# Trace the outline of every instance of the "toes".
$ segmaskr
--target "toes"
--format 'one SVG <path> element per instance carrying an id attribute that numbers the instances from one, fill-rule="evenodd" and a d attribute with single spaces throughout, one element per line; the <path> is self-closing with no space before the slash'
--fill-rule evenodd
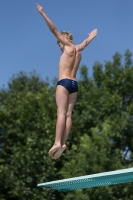
<path id="1" fill-rule="evenodd" d="M 51 156 L 57 151 L 57 150 L 61 148 L 60 146 L 56 146 L 54 145 L 49 151 L 48 153 L 50 157 Z"/>
<path id="2" fill-rule="evenodd" d="M 54 159 L 58 159 L 62 154 L 65 149 L 66 149 L 66 145 L 65 144 L 63 148 L 63 145 L 62 148 L 56 151 L 54 155 Z"/>

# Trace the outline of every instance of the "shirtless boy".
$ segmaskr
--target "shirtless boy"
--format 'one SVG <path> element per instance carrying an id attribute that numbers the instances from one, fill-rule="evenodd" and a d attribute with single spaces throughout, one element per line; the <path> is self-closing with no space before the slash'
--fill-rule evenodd
<path id="1" fill-rule="evenodd" d="M 62 54 L 60 58 L 59 67 L 58 66 L 59 72 L 58 81 L 56 91 L 57 116 L 56 131 L 56 135 L 54 144 L 50 150 L 49 151 L 49 156 L 53 156 L 54 154 L 54 159 L 58 159 L 66 148 L 66 144 L 65 143 L 68 137 L 72 124 L 72 111 L 77 97 L 78 89 L 78 85 L 76 79 L 76 74 L 82 57 L 81 56 L 81 51 L 96 37 L 97 33 L 97 29 L 94 29 L 89 35 L 88 33 L 88 38 L 84 40 L 81 44 L 77 45 L 73 45 L 73 37 L 71 33 L 65 31 L 60 33 L 52 22 L 45 13 L 42 7 L 38 4 L 36 4 L 36 7 L 44 19 L 48 26 L 50 30 L 55 36 L 57 39 L 57 43 L 59 46 L 62 52 Z"/>

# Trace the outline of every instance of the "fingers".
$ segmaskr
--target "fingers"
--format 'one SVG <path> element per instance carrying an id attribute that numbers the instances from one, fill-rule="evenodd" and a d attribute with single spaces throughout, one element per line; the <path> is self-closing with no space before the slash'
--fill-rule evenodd
<path id="1" fill-rule="evenodd" d="M 91 33 L 97 34 L 97 29 L 94 29 Z"/>
<path id="2" fill-rule="evenodd" d="M 99 30 L 95 29 L 90 33 L 87 34 L 90 36 L 96 36 L 98 31 Z"/>
<path id="3" fill-rule="evenodd" d="M 42 8 L 38 3 L 36 3 L 36 7 L 39 9 Z"/>
<path id="4" fill-rule="evenodd" d="M 39 5 L 40 4 L 36 3 L 36 7 L 39 11 Z"/>
<path id="5" fill-rule="evenodd" d="M 36 3 L 36 7 L 40 6 L 38 5 L 40 4 Z"/>
<path id="6" fill-rule="evenodd" d="M 38 11 L 42 14 L 44 12 L 43 7 L 42 7 L 37 3 L 36 2 L 36 7 Z"/>

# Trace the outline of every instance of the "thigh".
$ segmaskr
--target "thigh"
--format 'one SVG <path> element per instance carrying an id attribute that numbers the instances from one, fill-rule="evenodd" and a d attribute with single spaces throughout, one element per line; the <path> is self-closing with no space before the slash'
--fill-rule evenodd
<path id="1" fill-rule="evenodd" d="M 68 116 L 70 114 L 71 116 L 74 106 L 74 105 L 76 101 L 77 96 L 77 92 L 73 93 L 70 93 L 68 99 L 68 103 L 67 110 Z"/>
<path id="2" fill-rule="evenodd" d="M 68 102 L 69 94 L 67 89 L 60 85 L 58 85 L 56 89 L 56 103 L 58 108 L 58 112 L 67 112 L 67 108 Z"/>

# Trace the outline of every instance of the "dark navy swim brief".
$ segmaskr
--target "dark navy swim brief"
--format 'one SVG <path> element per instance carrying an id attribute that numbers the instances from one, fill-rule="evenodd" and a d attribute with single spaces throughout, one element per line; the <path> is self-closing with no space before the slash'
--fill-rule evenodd
<path id="1" fill-rule="evenodd" d="M 78 86 L 77 81 L 66 78 L 65 79 L 61 79 L 63 80 L 58 81 L 57 85 L 60 85 L 64 87 L 68 90 L 69 93 L 73 93 L 78 92 Z"/>

